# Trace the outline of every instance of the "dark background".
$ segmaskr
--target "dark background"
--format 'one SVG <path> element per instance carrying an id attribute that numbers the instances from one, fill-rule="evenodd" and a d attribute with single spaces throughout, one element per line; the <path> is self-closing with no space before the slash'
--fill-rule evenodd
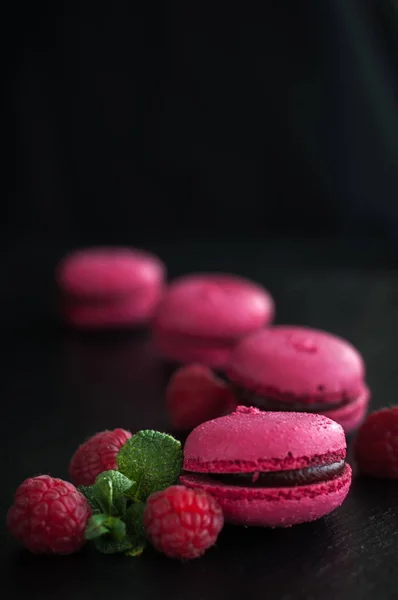
<path id="1" fill-rule="evenodd" d="M 172 370 L 154 354 L 145 332 L 89 336 L 63 330 L 57 319 L 53 271 L 62 254 L 77 246 L 112 243 L 146 247 L 162 256 L 171 277 L 194 270 L 232 271 L 263 283 L 275 295 L 278 323 L 299 323 L 332 331 L 352 341 L 364 355 L 374 408 L 396 403 L 397 376 L 396 343 L 398 328 L 398 209 L 396 200 L 398 169 L 398 2 L 391 0 L 270 1 L 262 3 L 133 3 L 23 2 L 16 0 L 1 23 L 6 43 L 4 137 L 6 155 L 0 228 L 2 251 L 0 324 L 4 357 L 0 364 L 0 390 L 3 406 L 0 433 L 4 454 L 1 514 L 5 514 L 17 486 L 24 478 L 42 472 L 66 478 L 68 461 L 78 444 L 95 431 L 116 427 L 170 430 L 162 393 Z M 183 565 L 149 551 L 139 559 L 100 556 L 89 550 L 68 558 L 33 557 L 5 536 L 1 544 L 3 587 L 12 589 L 11 598 L 161 598 L 201 600 L 266 596 L 270 600 L 395 599 L 398 587 L 396 572 L 398 519 L 397 483 L 366 480 L 356 475 L 345 505 L 333 514 L 314 523 L 279 531 L 225 527 L 217 547 L 200 560 Z"/>
<path id="2" fill-rule="evenodd" d="M 7 153 L 12 168 L 6 174 L 11 184 L 3 233 L 12 240 L 28 236 L 87 243 L 133 241 L 145 243 L 149 235 L 222 234 L 345 233 L 351 235 L 397 238 L 398 116 L 397 106 L 398 52 L 398 6 L 396 0 L 269 1 L 265 3 L 243 3 L 130 2 L 121 0 L 113 3 L 69 2 L 14 2 L 3 26 L 7 41 L 6 98 L 9 103 L 5 116 Z"/>

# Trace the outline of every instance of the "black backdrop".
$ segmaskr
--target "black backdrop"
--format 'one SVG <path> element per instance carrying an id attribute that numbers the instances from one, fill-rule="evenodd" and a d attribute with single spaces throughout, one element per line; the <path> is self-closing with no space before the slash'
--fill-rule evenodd
<path id="1" fill-rule="evenodd" d="M 142 243 L 150 233 L 169 236 L 179 233 L 275 233 L 283 232 L 382 235 L 392 240 L 398 235 L 397 181 L 398 175 L 398 5 L 396 0 L 325 0 L 318 2 L 289 0 L 252 3 L 160 2 L 17 2 L 1 25 L 7 42 L 5 144 L 10 167 L 4 176 L 9 182 L 2 239 L 55 238 L 78 243 L 128 241 Z"/>
<path id="2" fill-rule="evenodd" d="M 4 51 L 5 112 L 2 133 L 6 159 L 3 165 L 0 240 L 8 251 L 1 254 L 0 331 L 5 360 L 0 361 L 0 445 L 4 456 L 0 513 L 4 516 L 17 486 L 27 477 L 44 471 L 66 479 L 68 462 L 77 445 L 94 432 L 113 427 L 170 429 L 162 396 L 171 371 L 151 350 L 144 332 L 126 332 L 126 336 L 85 336 L 58 327 L 53 271 L 58 260 L 70 247 L 95 243 L 123 243 L 146 246 L 165 259 L 170 277 L 193 270 L 232 271 L 264 283 L 276 298 L 277 323 L 296 323 L 327 329 L 352 341 L 364 355 L 373 409 L 396 402 L 397 384 L 398 279 L 395 260 L 398 256 L 398 210 L 396 196 L 398 172 L 398 0 L 270 0 L 244 3 L 116 0 L 108 3 L 65 0 L 26 2 L 17 0 L 4 7 L 0 22 Z M 269 600 L 352 600 L 353 596 L 366 600 L 396 600 L 398 514 L 396 481 L 368 481 L 356 475 L 347 503 L 326 519 L 281 532 L 226 527 L 217 547 L 200 560 L 182 565 L 149 551 L 138 560 L 99 556 L 89 550 L 59 561 L 28 555 L 8 538 L 0 541 L 0 562 L 4 568 L 3 587 L 13 589 L 13 597 L 64 599 L 97 598 L 183 599 L 256 598 L 266 593 Z"/>

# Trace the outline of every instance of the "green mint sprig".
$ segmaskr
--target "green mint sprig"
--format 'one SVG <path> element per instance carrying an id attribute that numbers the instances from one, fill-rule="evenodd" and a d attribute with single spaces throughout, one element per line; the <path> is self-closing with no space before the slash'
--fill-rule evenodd
<path id="1" fill-rule="evenodd" d="M 143 521 L 143 514 L 145 507 L 145 503 L 141 502 L 134 503 L 128 508 L 126 516 L 127 530 L 128 535 L 134 542 L 130 548 L 126 550 L 126 555 L 131 556 L 137 556 L 141 554 L 145 548 L 147 543 Z"/>
<path id="2" fill-rule="evenodd" d="M 181 444 L 170 435 L 150 430 L 143 430 L 128 439 L 116 455 L 117 470 L 106 471 L 98 475 L 93 485 L 78 487 L 79 491 L 85 496 L 92 510 L 92 515 L 89 520 L 85 532 L 85 538 L 92 541 L 99 551 L 106 554 L 122 552 L 129 556 L 139 556 L 147 545 L 143 523 L 143 514 L 146 500 L 150 494 L 174 484 L 179 476 L 182 460 Z"/>

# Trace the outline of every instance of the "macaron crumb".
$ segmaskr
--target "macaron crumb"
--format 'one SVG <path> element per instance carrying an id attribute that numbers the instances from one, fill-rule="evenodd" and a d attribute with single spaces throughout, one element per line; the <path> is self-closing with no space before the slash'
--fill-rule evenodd
<path id="1" fill-rule="evenodd" d="M 231 414 L 236 415 L 243 415 L 241 414 L 253 415 L 260 414 L 261 412 L 258 408 L 250 406 L 238 405 L 234 413 Z"/>

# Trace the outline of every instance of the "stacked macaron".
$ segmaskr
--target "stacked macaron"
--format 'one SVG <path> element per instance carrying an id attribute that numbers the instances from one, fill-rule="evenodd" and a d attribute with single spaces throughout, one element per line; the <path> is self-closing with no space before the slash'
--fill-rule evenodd
<path id="1" fill-rule="evenodd" d="M 162 295 L 164 284 L 165 268 L 161 260 L 155 256 L 146 252 L 125 248 L 93 248 L 75 252 L 64 258 L 57 268 L 56 277 L 60 293 L 61 312 L 66 322 L 75 327 L 88 329 L 113 328 L 140 325 L 152 318 Z"/>
<path id="2" fill-rule="evenodd" d="M 264 411 L 288 411 L 318 413 L 323 414 L 340 423 L 347 433 L 356 428 L 364 418 L 369 400 L 369 390 L 365 382 L 365 372 L 363 360 L 358 351 L 348 342 L 326 332 L 302 327 L 282 326 L 274 326 L 247 337 L 234 349 L 226 368 L 226 373 L 239 404 L 255 406 Z"/>

